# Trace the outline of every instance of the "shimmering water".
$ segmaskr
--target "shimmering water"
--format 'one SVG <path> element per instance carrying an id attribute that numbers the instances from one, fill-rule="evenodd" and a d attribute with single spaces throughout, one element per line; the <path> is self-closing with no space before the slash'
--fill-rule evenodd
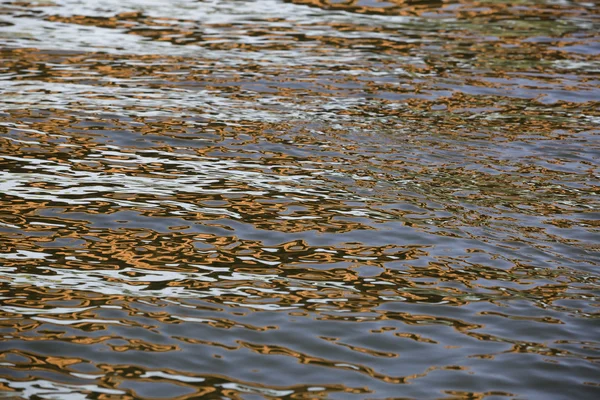
<path id="1" fill-rule="evenodd" d="M 461 0 L 301 0 L 285 1 L 41 0 L 0 2 L 0 393 L 7 398 L 57 399 L 200 398 L 325 398 L 600 399 L 599 249 L 600 207 L 600 8 L 594 1 Z"/>

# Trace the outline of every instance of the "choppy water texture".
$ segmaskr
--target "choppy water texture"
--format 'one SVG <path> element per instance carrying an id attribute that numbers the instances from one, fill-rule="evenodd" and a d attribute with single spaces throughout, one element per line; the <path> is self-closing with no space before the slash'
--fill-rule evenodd
<path id="1" fill-rule="evenodd" d="M 239 399 L 276 398 L 382 399 L 387 398 L 600 399 L 599 249 L 600 13 L 595 1 L 457 1 L 347 0 L 243 1 L 42 0 L 0 2 L 0 353 L 0 392 L 7 398 L 57 399 L 208 398 Z"/>

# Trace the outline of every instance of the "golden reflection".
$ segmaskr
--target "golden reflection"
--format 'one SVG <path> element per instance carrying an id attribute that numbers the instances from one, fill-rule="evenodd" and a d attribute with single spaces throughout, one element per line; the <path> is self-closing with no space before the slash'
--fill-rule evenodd
<path id="1" fill-rule="evenodd" d="M 340 10 L 359 13 L 370 14 L 395 15 L 409 16 L 412 15 L 419 15 L 425 12 L 431 11 L 443 5 L 444 1 L 432 0 L 425 2 L 417 0 L 376 0 L 372 1 L 358 0 L 347 0 L 343 1 L 331 0 L 285 0 L 297 4 L 301 4 L 321 8 L 327 10 Z"/>

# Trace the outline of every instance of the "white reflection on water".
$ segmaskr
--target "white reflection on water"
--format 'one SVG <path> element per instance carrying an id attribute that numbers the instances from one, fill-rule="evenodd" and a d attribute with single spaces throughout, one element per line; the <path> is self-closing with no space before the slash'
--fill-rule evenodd
<path id="1" fill-rule="evenodd" d="M 24 398 L 31 398 L 38 397 L 44 399 L 84 400 L 89 398 L 85 392 L 94 392 L 99 394 L 114 395 L 124 395 L 127 393 L 120 390 L 110 389 L 96 385 L 77 385 L 53 382 L 48 380 L 38 379 L 24 382 L 12 381 L 0 378 L 0 382 L 11 388 L 20 390 L 20 395 Z"/>

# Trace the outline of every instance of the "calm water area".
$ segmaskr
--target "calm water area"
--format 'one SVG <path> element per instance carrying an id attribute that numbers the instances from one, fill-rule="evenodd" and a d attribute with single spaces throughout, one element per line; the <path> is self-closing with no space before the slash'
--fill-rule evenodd
<path id="1" fill-rule="evenodd" d="M 579 399 L 600 399 L 600 4 L 594 0 L 221 0 L 12 0 L 0 2 L 0 398 L 17 399 Z"/>

